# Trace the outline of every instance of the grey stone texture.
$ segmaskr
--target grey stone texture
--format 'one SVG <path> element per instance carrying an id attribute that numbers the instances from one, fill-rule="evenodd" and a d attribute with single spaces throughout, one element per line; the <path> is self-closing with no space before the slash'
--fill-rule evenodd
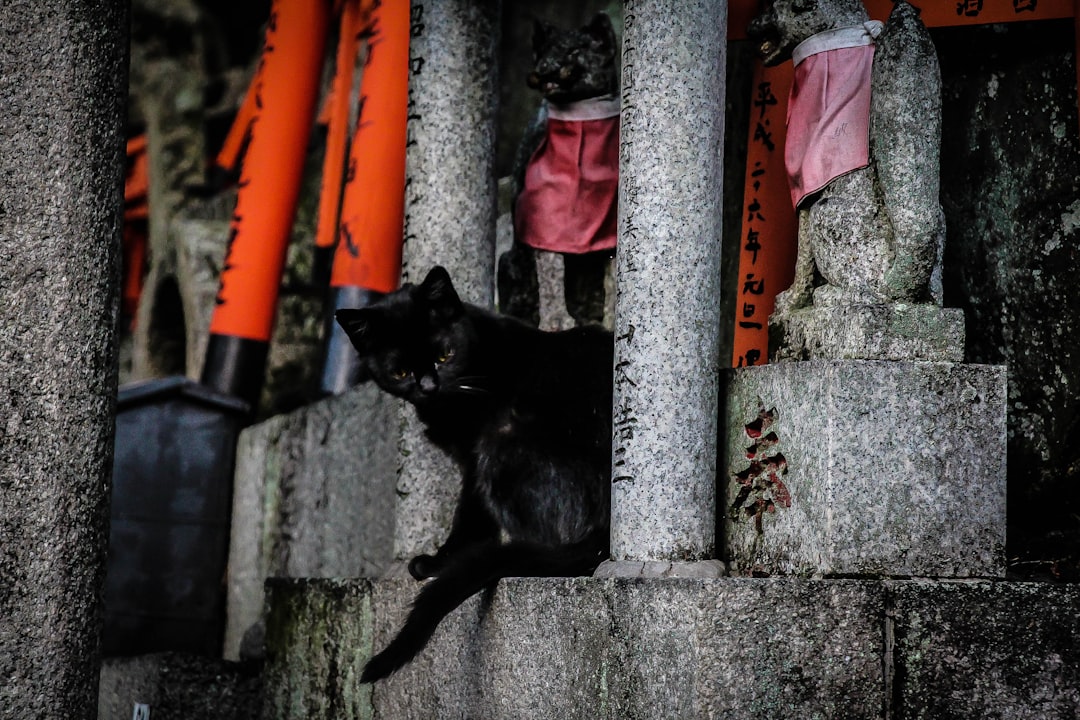
<path id="1" fill-rule="evenodd" d="M 893 640 L 895 644 L 893 688 L 898 710 L 892 716 L 898 720 L 937 720 L 947 718 L 1007 718 L 1011 720 L 1070 720 L 1080 716 L 1080 586 L 1027 583 L 894 583 L 890 587 Z"/>
<path id="2" fill-rule="evenodd" d="M 1005 517 L 1005 369 L 1001 367 L 922 362 L 810 361 L 731 370 L 726 372 L 725 448 L 722 469 L 725 552 L 733 573 L 952 577 L 992 577 L 1004 575 Z"/>
<path id="3" fill-rule="evenodd" d="M 497 84 L 496 54 L 501 8 L 500 0 L 413 0 L 410 51 L 409 120 L 407 141 L 403 273 L 406 282 L 419 282 L 435 264 L 446 267 L 462 300 L 490 308 L 493 303 L 497 183 L 494 175 Z M 403 409 L 400 449 L 402 462 L 397 485 L 399 522 L 395 526 L 395 556 L 404 562 L 419 553 L 433 553 L 448 531 L 460 486 L 460 472 L 446 455 L 429 444 L 411 406 Z"/>
<path id="4" fill-rule="evenodd" d="M 799 210 L 798 255 L 793 285 L 778 296 L 771 324 L 778 343 L 785 343 L 785 325 L 792 312 L 807 306 L 926 302 L 941 304 L 940 266 L 944 236 L 944 219 L 939 200 L 939 164 L 941 127 L 940 74 L 933 44 L 914 7 L 899 1 L 877 40 L 871 81 L 870 136 L 870 165 L 835 179 L 818 194 L 804 201 Z M 857 0 L 798 3 L 782 0 L 755 21 L 755 30 L 775 42 L 767 61 L 778 62 L 786 57 L 797 43 L 822 30 L 860 24 L 869 18 Z M 831 343 L 807 343 L 825 357 Z"/>
<path id="5" fill-rule="evenodd" d="M 1007 365 L 1009 378 L 1008 417 L 1009 553 L 1029 566 L 1080 577 L 1080 444 L 1077 440 L 1080 374 L 1080 295 L 1076 291 L 1080 259 L 1080 148 L 1076 91 L 1074 22 L 1066 20 L 934 31 L 943 74 L 942 201 L 950 227 L 945 259 L 946 303 L 964 309 L 968 330 L 967 362 Z"/>
<path id="6" fill-rule="evenodd" d="M 174 653 L 162 653 L 129 657 L 108 658 L 102 663 L 97 708 L 98 720 L 132 720 L 136 705 L 144 706 L 152 720 L 191 720 L 195 718 L 214 718 L 220 720 L 261 720 L 262 690 L 261 662 L 233 663 L 212 658 Z"/>
<path id="7" fill-rule="evenodd" d="M 692 561 L 712 558 L 715 547 L 715 484 L 718 358 L 720 230 L 727 3 L 702 0 L 691 2 L 631 2 L 624 5 L 624 22 L 617 275 L 611 552 L 615 561 Z"/>
<path id="8" fill-rule="evenodd" d="M 186 373 L 195 334 L 205 334 L 208 327 L 195 324 L 198 315 L 188 316 L 194 296 L 188 294 L 186 268 L 178 266 L 173 221 L 179 211 L 189 202 L 187 188 L 203 184 L 207 152 L 204 130 L 204 92 L 207 82 L 203 42 L 208 38 L 199 28 L 207 24 L 207 16 L 193 0 L 173 0 L 167 3 L 136 0 L 133 4 L 129 117 L 134 127 L 143 127 L 148 140 L 147 151 L 149 173 L 147 259 L 144 290 L 139 305 L 133 340 L 131 380 Z M 186 43 L 171 42 L 163 28 L 189 39 Z M 223 257 L 228 228 L 218 239 Z M 210 280 L 216 295 L 217 276 Z"/>
<path id="9" fill-rule="evenodd" d="M 244 430 L 238 441 L 227 587 L 227 619 L 223 655 L 230 660 L 261 654 L 265 578 L 272 577 L 378 576 L 391 564 L 395 513 L 396 447 L 401 403 L 380 392 L 374 385 L 364 385 L 285 415 L 280 415 Z"/>
<path id="10" fill-rule="evenodd" d="M 856 581 L 648 579 L 506 579 L 490 594 L 474 597 L 444 621 L 429 646 L 404 670 L 372 688 L 354 682 L 370 650 L 387 642 L 398 627 L 418 586 L 412 580 L 272 582 L 268 639 L 266 718 L 482 718 L 493 720 L 529 717 L 574 718 L 879 717 L 883 705 L 884 595 L 879 585 Z"/>
<path id="11" fill-rule="evenodd" d="M 104 574 L 116 380 L 119 247 L 128 18 L 126 3 L 113 1 L 11 0 L 0 7 L 0 242 L 0 498 L 0 718 L 94 717 L 100 647 L 102 581 Z"/>
<path id="12" fill-rule="evenodd" d="M 962 310 L 927 304 L 844 304 L 833 306 L 813 306 L 788 312 L 783 327 L 783 336 L 774 344 L 773 361 L 822 358 L 905 361 L 912 360 L 962 362 L 964 355 L 964 316 Z"/>
<path id="13" fill-rule="evenodd" d="M 472 598 L 443 622 L 428 647 L 398 674 L 372 687 L 355 681 L 373 647 L 381 647 L 397 629 L 418 586 L 412 580 L 272 581 L 264 717 L 269 720 L 335 718 L 620 718 L 892 718 L 1064 720 L 1080 713 L 1078 587 L 1006 582 L 813 580 L 796 578 L 650 579 L 503 579 L 492 593 Z"/>

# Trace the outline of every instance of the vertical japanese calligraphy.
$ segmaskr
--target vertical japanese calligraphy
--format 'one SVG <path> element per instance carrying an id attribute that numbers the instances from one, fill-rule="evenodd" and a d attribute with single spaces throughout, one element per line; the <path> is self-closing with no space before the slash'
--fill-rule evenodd
<path id="1" fill-rule="evenodd" d="M 783 157 L 787 100 L 793 74 L 791 65 L 787 63 L 775 68 L 765 68 L 758 62 L 753 80 L 748 133 L 748 155 L 744 186 L 743 214 L 732 365 L 738 367 L 760 364 L 768 360 L 768 317 L 772 311 L 776 294 L 790 285 L 793 276 L 796 241 L 796 219 L 791 203 Z"/>

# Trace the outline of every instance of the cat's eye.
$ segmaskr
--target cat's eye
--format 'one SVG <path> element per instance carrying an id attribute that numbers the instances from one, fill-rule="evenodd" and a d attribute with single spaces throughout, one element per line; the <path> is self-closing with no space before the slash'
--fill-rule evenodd
<path id="1" fill-rule="evenodd" d="M 445 348 L 438 355 L 436 360 L 438 364 L 443 364 L 447 362 L 454 357 L 454 352 L 452 348 Z"/>
<path id="2" fill-rule="evenodd" d="M 410 374 L 407 370 L 399 368 L 392 371 L 390 374 L 393 379 L 398 381 L 403 380 Z"/>

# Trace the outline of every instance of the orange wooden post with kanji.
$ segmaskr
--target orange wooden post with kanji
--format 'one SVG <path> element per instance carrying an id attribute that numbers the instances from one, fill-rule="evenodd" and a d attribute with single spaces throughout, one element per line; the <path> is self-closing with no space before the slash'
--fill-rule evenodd
<path id="1" fill-rule="evenodd" d="M 797 227 L 795 212 L 791 205 L 783 154 L 788 95 L 794 70 L 789 62 L 773 68 L 763 68 L 760 61 L 756 64 L 747 141 L 748 155 L 745 182 L 740 254 L 732 365 L 738 367 L 767 362 L 769 354 L 768 337 L 768 318 L 772 311 L 776 294 L 789 286 L 794 273 Z M 929 27 L 940 27 L 1077 17 L 1078 58 L 1080 54 L 1080 0 L 908 0 L 920 9 L 922 21 Z M 744 38 L 747 24 L 756 10 L 758 0 L 732 0 L 729 12 L 729 37 Z M 893 0 L 863 0 L 871 19 L 886 20 L 893 7 Z M 1078 62 L 1077 78 L 1080 85 L 1080 66 Z"/>
<path id="2" fill-rule="evenodd" d="M 278 292 L 301 183 L 303 165 L 316 105 L 330 11 L 328 0 L 275 0 L 271 8 L 261 62 L 252 89 L 255 111 L 248 128 L 248 146 L 241 173 L 237 203 L 230 229 L 229 242 L 212 320 L 202 383 L 220 392 L 241 398 L 254 407 L 261 391 L 263 370 L 275 317 Z"/>
<path id="3" fill-rule="evenodd" d="M 328 283 L 334 248 L 337 237 L 346 161 L 356 115 L 356 102 L 354 90 L 357 59 L 366 25 L 370 20 L 361 4 L 361 0 L 342 0 L 339 18 L 339 34 L 333 78 L 323 111 L 327 132 L 322 174 L 315 239 L 314 277 L 316 285 L 324 288 Z"/>
<path id="4" fill-rule="evenodd" d="M 371 9 L 362 33 L 368 39 L 367 60 L 363 70 L 359 111 L 345 174 L 331 278 L 330 317 L 335 309 L 360 307 L 397 288 L 400 282 L 404 215 L 405 154 L 408 98 L 410 12 L 409 0 L 383 0 Z M 321 381 L 321 391 L 327 394 L 341 393 L 356 382 L 357 357 L 349 340 L 335 322 L 329 322 L 326 356 Z M 330 190 L 324 177 L 324 193 Z"/>

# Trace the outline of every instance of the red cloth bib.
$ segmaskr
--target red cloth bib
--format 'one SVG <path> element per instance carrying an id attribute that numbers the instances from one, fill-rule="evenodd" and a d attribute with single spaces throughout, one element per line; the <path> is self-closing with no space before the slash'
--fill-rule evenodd
<path id="1" fill-rule="evenodd" d="M 620 100 L 616 98 L 594 98 L 569 105 L 549 107 L 545 138 L 532 156 L 526 169 L 524 187 L 517 200 L 515 215 L 515 237 L 533 248 L 569 254 L 578 254 L 614 248 L 616 244 Z"/>
<path id="2" fill-rule="evenodd" d="M 793 204 L 796 208 L 808 196 L 822 189 L 837 177 L 869 165 L 869 118 L 874 47 L 871 39 L 880 32 L 880 23 L 867 23 L 865 27 L 842 28 L 813 36 L 797 47 L 792 55 L 796 66 L 788 107 L 785 159 Z"/>

